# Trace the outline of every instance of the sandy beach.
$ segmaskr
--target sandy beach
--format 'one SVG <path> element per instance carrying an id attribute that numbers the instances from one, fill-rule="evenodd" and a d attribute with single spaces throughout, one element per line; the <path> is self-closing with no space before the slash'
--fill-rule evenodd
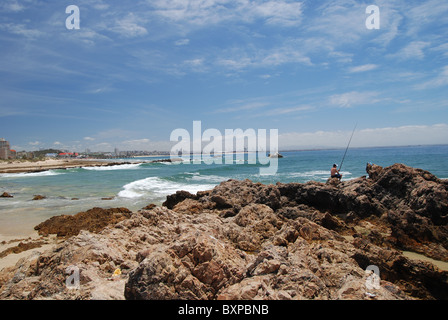
<path id="1" fill-rule="evenodd" d="M 121 162 L 116 161 L 88 159 L 48 159 L 41 161 L 18 161 L 0 162 L 0 173 L 21 173 L 36 172 L 54 169 L 64 169 L 77 167 L 102 166 L 108 166 L 116 164 L 121 163 Z"/>
<path id="2" fill-rule="evenodd" d="M 58 243 L 62 242 L 55 235 L 45 236 L 47 237 L 40 236 L 36 231 L 33 234 L 27 237 L 19 237 L 0 235 L 0 271 L 5 268 L 14 266 L 19 260 L 28 256 L 32 253 L 40 254 L 55 247 Z M 8 249 L 12 251 L 8 253 Z"/>

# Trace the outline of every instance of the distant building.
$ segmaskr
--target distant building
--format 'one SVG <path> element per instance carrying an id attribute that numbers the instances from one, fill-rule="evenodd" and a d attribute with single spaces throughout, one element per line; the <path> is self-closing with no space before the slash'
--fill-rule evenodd
<path id="1" fill-rule="evenodd" d="M 21 151 L 17 152 L 16 153 L 16 158 L 26 159 L 30 159 L 34 158 L 34 156 L 33 152 Z"/>
<path id="2" fill-rule="evenodd" d="M 77 157 L 79 154 L 75 152 L 76 153 L 68 152 L 61 152 L 63 153 L 59 153 L 58 156 L 61 157 L 67 158 L 70 157 Z"/>
<path id="3" fill-rule="evenodd" d="M 9 142 L 4 139 L 5 138 L 0 138 L 0 159 L 9 159 L 10 155 L 10 146 Z"/>
<path id="4" fill-rule="evenodd" d="M 46 153 L 45 156 L 46 157 L 54 158 L 58 156 L 58 154 L 56 153 Z"/>

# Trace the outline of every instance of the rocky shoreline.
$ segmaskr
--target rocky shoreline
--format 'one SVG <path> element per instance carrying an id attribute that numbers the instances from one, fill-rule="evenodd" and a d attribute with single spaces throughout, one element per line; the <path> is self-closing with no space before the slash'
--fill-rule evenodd
<path id="1" fill-rule="evenodd" d="M 65 239 L 47 251 L 34 253 L 22 259 L 13 267 L 3 269 L 0 278 L 0 299 L 7 299 L 299 299 L 376 299 L 381 300 L 448 299 L 448 272 L 428 262 L 408 258 L 402 251 L 418 252 L 437 260 L 448 262 L 448 183 L 423 170 L 396 164 L 386 168 L 368 164 L 366 169 L 368 176 L 341 182 L 331 179 L 326 183 L 311 182 L 265 185 L 247 180 L 241 181 L 231 180 L 223 182 L 213 189 L 192 194 L 181 190 L 169 196 L 161 207 L 150 205 L 137 212 L 129 212 L 126 208 L 108 209 L 95 208 L 73 216 L 54 217 L 35 227 L 42 235 L 57 234 Z M 71 290 L 66 283 L 74 266 L 79 274 L 79 288 Z M 379 278 L 366 269 L 379 271 Z"/>

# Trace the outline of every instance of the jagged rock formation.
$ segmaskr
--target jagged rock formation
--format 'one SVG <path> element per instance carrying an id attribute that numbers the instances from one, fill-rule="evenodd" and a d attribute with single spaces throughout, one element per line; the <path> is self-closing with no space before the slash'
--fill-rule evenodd
<path id="1" fill-rule="evenodd" d="M 400 250 L 405 249 L 422 252 L 432 257 L 447 261 L 447 232 L 448 184 L 427 172 L 400 165 L 383 168 L 368 164 L 367 171 L 370 176 L 337 183 L 296 183 L 269 185 L 244 181 L 228 180 L 211 190 L 199 192 L 194 195 L 182 190 L 168 197 L 163 207 L 150 206 L 100 230 L 84 231 L 68 239 L 53 250 L 24 259 L 0 278 L 0 298 L 9 299 L 362 299 L 448 299 L 448 272 L 439 269 L 430 263 L 406 258 Z M 74 265 L 79 269 L 80 285 L 76 290 L 66 288 L 67 269 Z M 374 264 L 380 272 L 381 281 L 377 282 L 371 273 L 365 271 Z M 122 273 L 115 277 L 118 268 Z"/>

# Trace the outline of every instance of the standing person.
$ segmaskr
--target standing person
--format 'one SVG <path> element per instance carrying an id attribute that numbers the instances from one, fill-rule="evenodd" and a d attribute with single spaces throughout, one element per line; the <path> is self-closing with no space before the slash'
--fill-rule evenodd
<path id="1" fill-rule="evenodd" d="M 333 164 L 333 167 L 331 169 L 331 178 L 339 178 L 337 179 L 341 180 L 342 176 L 339 172 L 339 170 L 337 168 L 337 164 Z"/>

